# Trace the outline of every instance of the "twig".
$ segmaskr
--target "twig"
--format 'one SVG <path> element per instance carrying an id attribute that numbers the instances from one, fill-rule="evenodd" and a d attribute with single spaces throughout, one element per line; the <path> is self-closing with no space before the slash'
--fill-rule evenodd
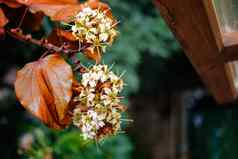
<path id="1" fill-rule="evenodd" d="M 80 49 L 75 50 L 69 49 L 66 43 L 63 44 L 59 47 L 50 43 L 45 39 L 42 39 L 40 40 L 32 38 L 31 34 L 27 34 L 25 35 L 23 34 L 21 29 L 17 28 L 15 29 L 7 30 L 6 32 L 12 37 L 19 40 L 24 42 L 28 42 L 44 48 L 48 50 L 39 58 L 42 58 L 50 52 L 55 52 L 62 53 L 68 56 L 72 60 L 75 65 L 73 70 L 75 71 L 79 71 L 81 73 L 85 71 L 85 67 L 81 65 L 80 61 L 74 59 L 75 53 L 79 52 L 87 48 L 89 46 L 85 46 L 78 48 Z"/>
<path id="2" fill-rule="evenodd" d="M 26 15 L 29 8 L 30 7 L 26 7 L 22 16 L 19 23 L 18 28 L 20 28 L 23 23 L 24 20 Z"/>
<path id="3" fill-rule="evenodd" d="M 69 54 L 67 55 L 72 54 L 76 54 L 74 53 L 79 52 L 86 48 L 80 48 L 76 50 L 68 49 L 70 48 L 64 47 L 59 47 L 50 43 L 45 39 L 40 39 L 40 40 L 32 38 L 33 37 L 29 34 L 24 35 L 22 32 L 22 30 L 18 28 L 14 29 L 12 29 L 9 31 L 10 30 L 5 31 L 12 37 L 21 41 L 28 42 L 29 42 L 36 45 L 44 48 L 50 51 L 61 52 L 59 53 Z M 65 46 L 65 44 L 63 45 Z"/>
<path id="4" fill-rule="evenodd" d="M 41 55 L 40 59 L 44 58 L 50 51 L 48 50 L 46 51 Z"/>

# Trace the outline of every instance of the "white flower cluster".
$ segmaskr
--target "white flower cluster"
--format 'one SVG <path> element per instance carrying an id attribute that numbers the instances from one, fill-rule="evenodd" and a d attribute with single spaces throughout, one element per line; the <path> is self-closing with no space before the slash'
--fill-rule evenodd
<path id="1" fill-rule="evenodd" d="M 99 9 L 91 9 L 90 7 L 86 7 L 80 12 L 76 15 L 74 25 L 72 26 L 72 30 L 73 34 L 81 43 L 85 43 L 93 45 L 93 47 L 97 47 L 101 48 L 104 52 L 107 46 L 111 45 L 118 33 L 114 28 L 114 24 L 115 24 L 114 20 L 106 15 L 106 11 L 102 11 Z"/>
<path id="2" fill-rule="evenodd" d="M 85 138 L 94 139 L 99 139 L 105 136 L 112 135 L 116 133 L 120 128 L 121 114 L 121 110 L 117 108 L 120 104 L 120 99 L 118 96 L 123 88 L 123 81 L 117 76 L 105 65 L 95 65 L 87 70 L 86 72 L 82 74 L 81 86 L 81 90 L 80 94 L 76 97 L 74 99 L 75 102 L 78 102 L 78 107 L 74 111 L 73 121 L 76 126 L 80 128 Z"/>
<path id="3" fill-rule="evenodd" d="M 74 123 L 76 126 L 81 128 L 83 135 L 83 136 L 86 140 L 87 138 L 94 139 L 96 135 L 97 130 L 104 126 L 105 124 L 103 120 L 104 119 L 103 116 L 99 116 L 98 113 L 92 110 L 88 110 L 87 112 L 81 112 L 81 110 L 79 109 L 75 109 L 74 112 L 74 116 L 80 117 L 79 119 L 75 119 L 74 122 Z"/>

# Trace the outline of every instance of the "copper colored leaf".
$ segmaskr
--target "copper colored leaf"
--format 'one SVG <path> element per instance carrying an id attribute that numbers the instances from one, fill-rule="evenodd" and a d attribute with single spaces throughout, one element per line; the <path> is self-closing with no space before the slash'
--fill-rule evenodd
<path id="1" fill-rule="evenodd" d="M 4 3 L 5 4 L 9 7 L 12 8 L 18 8 L 22 6 L 22 5 L 14 0 L 1 0 L 0 3 Z"/>
<path id="2" fill-rule="evenodd" d="M 4 27 L 8 22 L 9 21 L 6 17 L 2 9 L 0 7 L 0 39 L 4 37 L 5 32 Z"/>
<path id="3" fill-rule="evenodd" d="M 67 3 L 63 4 L 59 3 L 47 3 L 49 2 L 43 3 L 35 3 L 29 4 L 30 10 L 33 12 L 42 12 L 46 15 L 50 17 L 52 20 L 57 21 L 61 21 L 68 22 L 72 21 L 72 17 L 73 17 L 84 8 L 86 7 L 90 7 L 94 9 L 98 9 L 99 8 L 104 11 L 106 11 L 106 14 L 112 18 L 112 13 L 109 6 L 106 4 L 96 0 L 90 0 L 82 4 L 77 3 L 73 4 Z"/>
<path id="4" fill-rule="evenodd" d="M 72 95 L 72 87 L 73 75 L 71 67 L 65 62 L 63 58 L 56 54 L 45 57 L 35 62 L 29 63 L 25 67 L 18 71 L 16 79 L 15 86 L 16 95 L 23 106 L 47 125 L 52 128 L 56 128 L 57 129 L 65 127 L 68 123 L 69 117 L 67 113 L 69 109 L 69 103 L 71 99 Z"/>
<path id="5" fill-rule="evenodd" d="M 52 20 L 59 21 L 69 22 L 72 21 L 72 17 L 74 17 L 79 12 L 83 9 L 84 5 L 80 4 L 76 5 L 67 6 L 57 11 L 53 17 L 52 15 Z"/>
<path id="6" fill-rule="evenodd" d="M 71 32 L 68 32 L 61 29 L 53 29 L 53 30 L 49 36 L 48 36 L 47 40 L 51 43 L 55 45 L 60 47 L 61 46 L 65 43 L 69 44 L 68 45 L 68 48 L 74 50 L 80 49 L 79 48 L 79 43 L 74 37 Z"/>
<path id="7" fill-rule="evenodd" d="M 6 31 L 2 28 L 0 28 L 0 39 L 4 38 L 5 32 Z"/>
<path id="8" fill-rule="evenodd" d="M 69 6 L 65 7 L 61 9 L 54 13 L 56 14 L 52 17 L 53 20 L 58 21 L 62 21 L 69 22 L 71 21 L 73 16 L 74 16 L 84 8 L 87 7 L 89 7 L 93 9 L 99 9 L 105 11 L 108 16 L 112 18 L 112 13 L 109 6 L 105 3 L 103 3 L 97 0 L 90 0 L 84 3 L 79 5 Z"/>
<path id="9" fill-rule="evenodd" d="M 28 12 L 23 22 L 22 28 L 23 27 L 25 29 L 35 31 L 39 31 L 41 27 L 42 21 L 44 17 L 44 14 L 40 12 L 38 13 L 33 14 Z"/>
<path id="10" fill-rule="evenodd" d="M 60 4 L 74 4 L 78 3 L 78 0 L 15 0 L 18 2 L 25 5 L 40 4 L 51 4 L 55 5 Z"/>
<path id="11" fill-rule="evenodd" d="M 63 58 L 62 58 L 58 55 L 52 55 L 50 56 L 49 56 L 43 60 L 42 61 L 42 68 L 43 74 L 47 84 L 53 95 L 55 100 L 56 108 L 58 115 L 60 121 L 64 119 L 65 112 L 67 111 L 67 106 L 71 99 L 72 93 L 72 89 L 73 75 L 71 67 L 65 62 Z"/>
<path id="12" fill-rule="evenodd" d="M 0 7 L 0 28 L 3 28 L 8 22 L 8 20 L 5 15 L 2 9 Z"/>
<path id="13" fill-rule="evenodd" d="M 78 8 L 82 5 L 80 5 L 77 0 L 26 0 L 28 1 L 22 0 L 17 0 L 19 3 L 24 4 L 28 6 L 29 6 L 31 12 L 35 13 L 36 12 L 43 12 L 44 14 L 48 16 L 53 20 L 55 20 L 54 17 L 59 11 L 63 11 L 64 15 L 65 13 L 66 15 L 75 13 L 74 9 L 79 10 L 76 8 Z"/>
<path id="14" fill-rule="evenodd" d="M 67 6 L 72 6 L 67 4 L 66 5 L 58 4 L 59 5 L 45 4 L 33 4 L 29 6 L 31 12 L 34 13 L 39 12 L 43 12 L 45 15 L 50 17 L 51 18 L 60 10 L 66 7 Z"/>
<path id="15" fill-rule="evenodd" d="M 33 14 L 29 12 L 27 12 L 25 16 L 22 24 L 21 27 L 23 30 L 34 31 L 38 31 L 41 27 L 42 20 L 44 16 L 44 14 L 39 12 L 40 13 Z M 4 12 L 6 17 L 8 18 L 10 23 L 15 26 L 19 25 L 19 23 L 21 20 L 24 13 L 26 9 L 26 6 L 24 6 L 17 8 L 13 8 L 5 7 L 4 5 L 3 10 Z"/>
<path id="16" fill-rule="evenodd" d="M 95 63 L 100 63 L 101 59 L 101 55 L 100 51 L 96 48 L 92 47 L 89 47 L 83 50 L 83 51 L 87 58 L 92 59 L 90 60 L 94 60 L 97 62 Z"/>
<path id="17" fill-rule="evenodd" d="M 60 29 L 58 29 L 57 32 L 58 36 L 64 37 L 66 39 L 70 41 L 77 41 L 77 40 L 73 34 L 72 33 L 72 32 L 67 31 Z"/>
<path id="18" fill-rule="evenodd" d="M 68 20 L 73 17 L 70 16 L 74 16 L 80 9 L 81 11 L 81 5 L 79 4 L 74 4 L 76 5 L 70 4 L 58 4 L 54 5 L 50 4 L 33 4 L 31 5 L 30 6 L 30 11 L 34 13 L 37 12 L 42 12 L 46 15 L 49 16 L 52 20 L 57 21 L 70 21 Z"/>

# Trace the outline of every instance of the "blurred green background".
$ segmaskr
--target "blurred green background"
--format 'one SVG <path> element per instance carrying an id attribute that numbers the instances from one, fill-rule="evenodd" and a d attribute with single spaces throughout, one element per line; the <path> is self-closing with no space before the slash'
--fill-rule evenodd
<path id="1" fill-rule="evenodd" d="M 0 150 L 1 158 L 6 159 L 21 158 L 44 159 L 137 159 L 173 159 L 177 158 L 212 159 L 238 159 L 238 151 L 236 151 L 238 144 L 237 136 L 238 128 L 236 123 L 238 110 L 234 105 L 223 107 L 217 106 L 213 99 L 209 95 L 177 42 L 161 17 L 158 10 L 152 0 L 139 0 L 135 1 L 127 0 L 108 0 L 114 14 L 120 22 L 119 28 L 120 32 L 120 36 L 113 46 L 109 49 L 103 58 L 103 63 L 111 65 L 114 64 L 113 68 L 117 73 L 126 71 L 124 78 L 127 84 L 124 93 L 129 110 L 128 117 L 134 120 L 134 123 L 124 124 L 125 133 L 114 137 L 108 138 L 101 143 L 95 143 L 82 140 L 82 139 L 77 129 L 71 128 L 60 132 L 50 130 L 27 113 L 16 100 L 14 94 L 13 85 L 16 70 L 24 66 L 25 63 L 35 60 L 40 57 L 42 50 L 41 48 L 15 40 L 7 36 L 0 43 L 1 56 L 0 75 Z M 53 25 L 46 17 L 43 22 L 42 31 L 33 33 L 36 38 L 50 33 Z M 88 62 L 84 57 L 78 56 L 86 66 Z M 29 149 L 28 154 L 22 154 L 21 149 Z"/>

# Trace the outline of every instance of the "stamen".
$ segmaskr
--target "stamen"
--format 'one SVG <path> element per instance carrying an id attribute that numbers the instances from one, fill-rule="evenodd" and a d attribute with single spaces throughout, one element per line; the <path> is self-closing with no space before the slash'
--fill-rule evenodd
<path id="1" fill-rule="evenodd" d="M 129 122 L 131 123 L 134 122 L 133 120 L 129 119 L 120 119 L 120 121 Z"/>
<path id="2" fill-rule="evenodd" d="M 120 22 L 121 21 L 118 21 L 112 25 L 111 28 L 111 29 L 118 25 Z"/>
<path id="3" fill-rule="evenodd" d="M 102 13 L 107 14 L 110 10 L 111 12 L 111 8 L 109 8 Z"/>

